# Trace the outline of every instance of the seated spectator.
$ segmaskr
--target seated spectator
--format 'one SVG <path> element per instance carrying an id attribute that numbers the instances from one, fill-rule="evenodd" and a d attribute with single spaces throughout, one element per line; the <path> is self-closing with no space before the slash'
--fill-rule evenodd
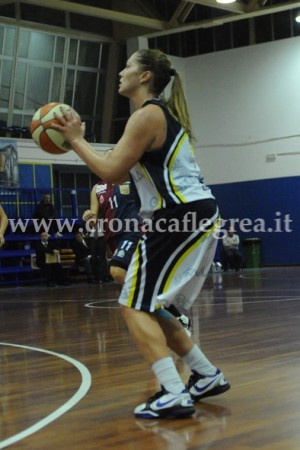
<path id="1" fill-rule="evenodd" d="M 48 232 L 44 231 L 40 233 L 40 239 L 36 246 L 36 264 L 41 270 L 46 279 L 46 283 L 48 287 L 54 287 L 56 284 L 61 285 L 66 285 L 70 284 L 68 280 L 65 276 L 62 266 L 59 262 L 59 251 L 56 247 L 55 243 L 49 241 L 49 236 Z"/>
<path id="2" fill-rule="evenodd" d="M 6 214 L 4 210 L 0 204 L 0 247 L 2 247 L 5 243 L 5 241 L 4 234 L 7 228 L 8 224 L 8 219 Z"/>
<path id="3" fill-rule="evenodd" d="M 87 279 L 89 283 L 98 283 L 93 277 L 91 262 L 91 251 L 87 243 L 84 238 L 83 234 L 79 231 L 75 233 L 75 239 L 72 241 L 71 246 L 75 254 L 75 264 L 80 267 L 84 267 L 85 271 L 86 271 Z"/>
<path id="4" fill-rule="evenodd" d="M 52 203 L 50 194 L 46 193 L 40 203 L 36 206 L 34 213 L 34 218 L 39 220 L 41 223 L 44 219 L 44 227 L 48 226 L 48 225 L 50 221 L 50 225 L 48 229 L 48 231 L 53 233 L 57 232 L 57 228 L 54 218 L 55 220 L 55 211 L 53 203 Z"/>
<path id="5" fill-rule="evenodd" d="M 242 261 L 242 257 L 241 253 L 239 249 L 240 240 L 233 227 L 229 227 L 227 231 L 222 240 L 221 259 L 223 270 L 226 271 L 230 268 L 232 268 L 238 271 L 240 270 Z"/>

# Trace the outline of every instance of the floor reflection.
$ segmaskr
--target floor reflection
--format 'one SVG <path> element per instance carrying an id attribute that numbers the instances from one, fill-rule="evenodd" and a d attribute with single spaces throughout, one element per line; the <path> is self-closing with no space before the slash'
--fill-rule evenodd
<path id="1" fill-rule="evenodd" d="M 215 443 L 219 436 L 221 431 L 226 428 L 227 418 L 231 413 L 229 409 L 220 405 L 200 403 L 196 405 L 197 410 L 193 417 L 184 421 L 181 421 L 179 427 L 177 421 L 161 420 L 136 420 L 135 423 L 140 429 L 148 433 L 152 433 L 164 439 L 166 445 L 165 450 L 186 450 L 191 448 L 195 449 L 209 449 Z"/>
<path id="2" fill-rule="evenodd" d="M 227 313 L 232 314 L 237 314 L 243 312 L 243 298 L 242 289 L 238 288 L 235 288 L 231 289 L 227 289 L 225 293 L 226 303 L 226 307 Z"/>

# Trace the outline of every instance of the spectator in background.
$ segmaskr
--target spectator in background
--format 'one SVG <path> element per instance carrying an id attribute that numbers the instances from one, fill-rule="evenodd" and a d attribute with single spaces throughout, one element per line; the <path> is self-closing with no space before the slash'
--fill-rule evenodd
<path id="1" fill-rule="evenodd" d="M 44 196 L 40 203 L 37 205 L 34 213 L 34 217 L 38 219 L 46 219 L 48 220 L 54 218 L 54 206 L 51 200 L 51 196 L 47 192 Z"/>
<path id="2" fill-rule="evenodd" d="M 95 221 L 91 230 L 88 237 L 88 243 L 91 253 L 91 263 L 94 280 L 98 283 L 101 284 L 105 282 L 110 281 L 110 277 L 108 275 L 107 256 L 107 252 L 106 243 L 104 237 L 104 233 L 100 226 L 98 222 Z"/>
<path id="3" fill-rule="evenodd" d="M 0 204 L 0 247 L 1 247 L 5 244 L 5 240 L 4 235 L 8 225 L 8 219 L 6 214 L 4 210 Z"/>
<path id="4" fill-rule="evenodd" d="M 230 268 L 232 268 L 239 272 L 241 267 L 242 257 L 240 250 L 239 251 L 240 240 L 233 227 L 229 226 L 227 232 L 224 236 L 222 240 L 221 259 L 223 270 L 226 271 Z"/>
<path id="5" fill-rule="evenodd" d="M 71 283 L 65 278 L 63 268 L 59 261 L 59 251 L 56 246 L 53 242 L 49 242 L 49 236 L 48 232 L 44 231 L 40 233 L 40 239 L 36 246 L 36 264 L 41 270 L 46 279 L 46 283 L 48 287 L 53 287 L 57 284 L 62 285 L 67 285 Z"/>
<path id="6" fill-rule="evenodd" d="M 49 227 L 48 229 L 50 233 L 54 233 L 58 231 L 57 228 L 55 221 L 55 211 L 54 206 L 51 200 L 51 195 L 48 193 L 46 193 L 41 201 L 36 207 L 34 213 L 34 218 L 39 220 L 38 221 L 40 222 L 44 220 L 44 227 Z"/>
<path id="7" fill-rule="evenodd" d="M 79 231 L 75 233 L 75 239 L 72 241 L 71 246 L 75 255 L 75 264 L 79 267 L 84 267 L 85 271 L 86 271 L 87 279 L 89 283 L 97 283 L 97 280 L 94 280 L 91 265 L 91 252 L 89 247 L 87 243 L 84 238 L 83 234 Z"/>

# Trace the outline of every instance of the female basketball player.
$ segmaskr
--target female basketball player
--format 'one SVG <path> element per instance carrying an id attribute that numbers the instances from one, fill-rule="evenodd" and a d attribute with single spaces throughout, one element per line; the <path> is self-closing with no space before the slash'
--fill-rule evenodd
<path id="1" fill-rule="evenodd" d="M 216 242 L 214 233 L 218 225 L 218 208 L 210 189 L 205 185 L 199 168 L 195 161 L 194 153 L 191 143 L 191 129 L 180 75 L 171 67 L 170 59 L 161 50 L 139 50 L 128 59 L 126 66 L 120 73 L 119 93 L 129 98 L 136 109 L 128 120 L 124 133 L 112 151 L 104 155 L 98 153 L 84 138 L 84 124 L 70 111 L 66 111 L 55 128 L 61 131 L 74 150 L 98 177 L 119 184 L 128 178 L 128 172 L 140 197 L 142 217 L 152 217 L 152 232 L 148 232 L 139 243 L 132 258 L 119 299 L 123 316 L 131 334 L 140 350 L 151 365 L 162 390 L 134 410 L 135 415 L 142 418 L 179 417 L 190 417 L 194 412 L 192 401 L 227 391 L 230 387 L 222 372 L 213 365 L 187 335 L 178 321 L 160 306 L 174 303 L 188 309 L 197 298 L 214 257 Z M 185 387 L 172 359 L 169 348 L 175 352 L 189 366 L 193 373 Z M 173 77 L 171 95 L 167 102 L 159 97 Z"/>
<path id="2" fill-rule="evenodd" d="M 122 285 L 133 254 L 141 235 L 142 220 L 139 215 L 135 206 L 134 199 L 130 191 L 130 183 L 126 182 L 119 185 L 114 185 L 108 182 L 100 181 L 92 188 L 90 202 L 90 208 L 83 213 L 83 219 L 88 222 L 88 226 L 96 227 L 97 221 L 102 221 L 102 226 L 105 242 L 112 255 L 109 265 L 109 270 L 110 274 L 115 281 Z M 128 224 L 126 229 L 126 223 Z"/>

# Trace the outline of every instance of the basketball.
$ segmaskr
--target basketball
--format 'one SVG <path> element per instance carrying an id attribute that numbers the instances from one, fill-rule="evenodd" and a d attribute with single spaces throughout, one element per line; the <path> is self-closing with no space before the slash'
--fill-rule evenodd
<path id="1" fill-rule="evenodd" d="M 60 117 L 63 115 L 60 107 L 62 107 L 67 110 L 74 109 L 66 104 L 57 102 L 53 102 L 43 106 L 36 111 L 32 119 L 30 127 L 32 138 L 39 147 L 50 154 L 62 154 L 68 152 L 71 148 L 70 144 L 65 139 L 61 132 L 51 127 L 53 123 L 59 124 L 59 123 L 55 116 Z"/>

